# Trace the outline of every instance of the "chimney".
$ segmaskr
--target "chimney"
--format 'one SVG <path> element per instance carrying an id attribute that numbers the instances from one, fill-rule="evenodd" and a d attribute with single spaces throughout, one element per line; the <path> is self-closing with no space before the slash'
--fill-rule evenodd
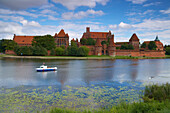
<path id="1" fill-rule="evenodd" d="M 90 30 L 90 27 L 86 27 L 86 34 L 88 32 L 89 34 Z"/>

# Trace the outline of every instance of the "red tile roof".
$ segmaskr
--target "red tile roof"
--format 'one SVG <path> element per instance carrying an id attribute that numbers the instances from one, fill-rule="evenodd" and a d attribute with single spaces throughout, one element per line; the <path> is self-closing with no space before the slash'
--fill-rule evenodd
<path id="1" fill-rule="evenodd" d="M 107 38 L 107 35 L 110 33 L 108 32 L 90 32 L 91 36 L 91 38 Z"/>
<path id="2" fill-rule="evenodd" d="M 63 29 L 60 29 L 62 30 L 58 33 L 58 37 L 65 37 L 66 34 L 65 33 Z"/>
<path id="3" fill-rule="evenodd" d="M 139 39 L 135 33 L 134 33 L 130 39 L 129 41 L 139 41 Z"/>
<path id="4" fill-rule="evenodd" d="M 15 34 L 13 40 L 18 44 L 32 44 L 32 41 L 35 36 L 17 36 Z"/>

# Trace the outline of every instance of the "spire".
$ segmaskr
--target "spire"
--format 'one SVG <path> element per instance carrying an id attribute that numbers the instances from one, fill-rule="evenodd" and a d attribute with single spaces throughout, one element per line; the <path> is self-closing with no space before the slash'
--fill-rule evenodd
<path id="1" fill-rule="evenodd" d="M 157 34 L 155 41 L 160 41 L 158 38 L 158 36 Z"/>
<path id="2" fill-rule="evenodd" d="M 97 38 L 95 46 L 102 46 L 100 40 Z"/>

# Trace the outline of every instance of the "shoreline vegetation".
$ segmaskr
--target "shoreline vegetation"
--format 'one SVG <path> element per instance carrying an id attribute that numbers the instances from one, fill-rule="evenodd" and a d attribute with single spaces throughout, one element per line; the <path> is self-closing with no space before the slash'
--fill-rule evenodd
<path id="1" fill-rule="evenodd" d="M 165 57 L 140 57 L 124 56 L 117 56 L 113 57 L 104 55 L 100 56 L 93 55 L 85 57 L 71 56 L 20 56 L 12 55 L 2 54 L 1 56 L 0 54 L 0 58 L 18 58 L 33 59 L 56 59 L 67 60 L 65 59 L 70 60 L 99 60 L 97 59 L 101 60 L 105 60 L 120 59 L 163 59 L 170 58 L 170 55 L 166 55 Z"/>
<path id="2" fill-rule="evenodd" d="M 119 104 L 112 107 L 108 109 L 102 108 L 98 110 L 86 111 L 77 111 L 64 109 L 58 108 L 52 108 L 50 112 L 51 113 L 170 113 L 170 84 L 168 83 L 160 85 L 152 85 L 146 86 L 144 92 L 144 96 L 141 96 L 143 100 L 143 101 L 136 102 L 130 103 L 122 102 Z"/>

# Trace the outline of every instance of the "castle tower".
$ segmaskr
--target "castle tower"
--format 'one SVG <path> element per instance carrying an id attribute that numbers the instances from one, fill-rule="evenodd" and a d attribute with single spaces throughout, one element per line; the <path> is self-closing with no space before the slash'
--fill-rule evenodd
<path id="1" fill-rule="evenodd" d="M 131 44 L 134 48 L 136 50 L 140 49 L 139 48 L 139 39 L 135 33 L 134 33 L 131 38 L 130 37 L 129 44 Z"/>
<path id="2" fill-rule="evenodd" d="M 95 46 L 95 55 L 99 55 L 98 56 L 102 55 L 102 47 L 101 43 L 99 39 L 97 39 Z"/>
<path id="3" fill-rule="evenodd" d="M 108 55 L 110 56 L 114 56 L 112 57 L 116 56 L 116 48 L 114 42 L 114 35 L 112 35 L 112 37 L 109 42 L 108 49 Z"/>

